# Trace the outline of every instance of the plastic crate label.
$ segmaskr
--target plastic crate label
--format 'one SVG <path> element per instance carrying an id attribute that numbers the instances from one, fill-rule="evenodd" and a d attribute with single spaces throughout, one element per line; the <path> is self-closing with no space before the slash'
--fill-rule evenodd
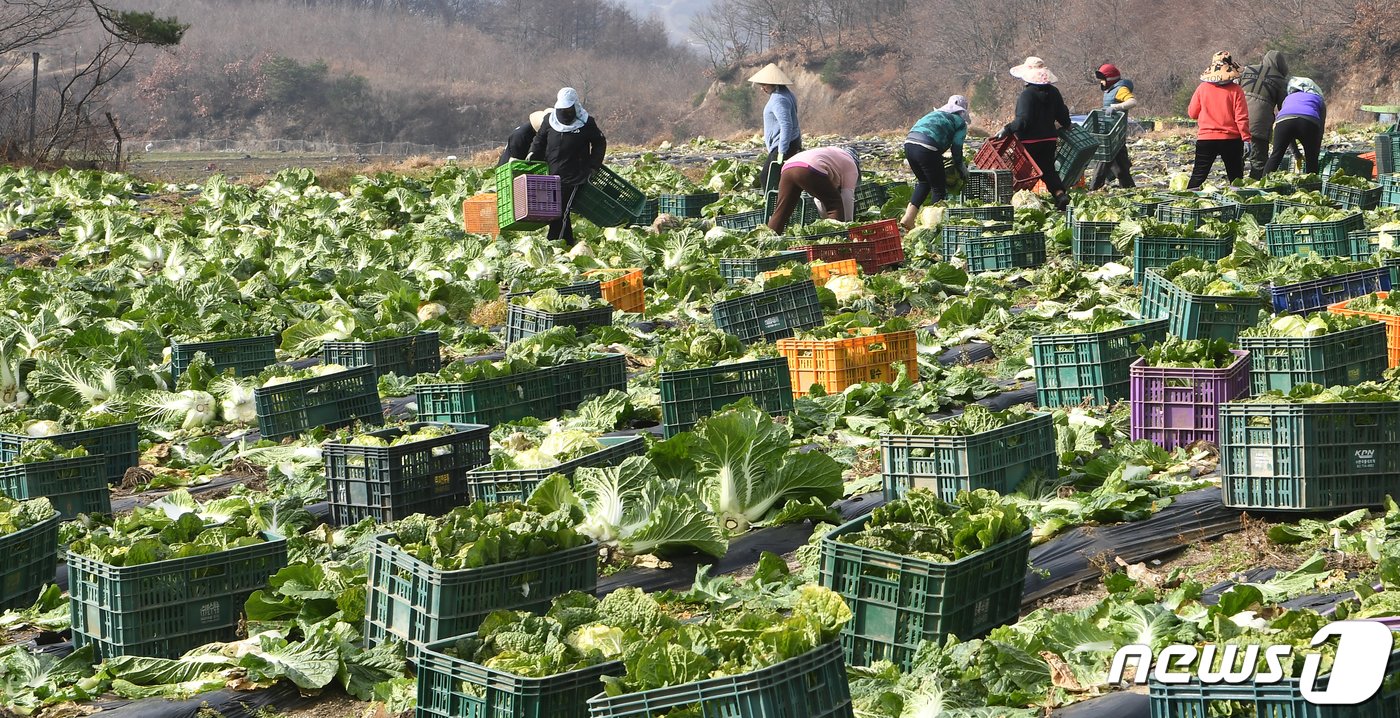
<path id="1" fill-rule="evenodd" d="M 1249 475 L 1261 477 L 1274 477 L 1274 452 L 1269 448 L 1252 448 L 1249 452 Z"/>
<path id="2" fill-rule="evenodd" d="M 772 315 L 760 318 L 760 323 L 763 329 L 767 331 L 775 331 L 787 328 L 786 315 Z"/>
<path id="3" fill-rule="evenodd" d="M 1379 470 L 1381 463 L 1381 458 L 1380 454 L 1381 448 L 1377 447 L 1370 448 L 1356 449 L 1354 452 L 1354 458 L 1353 469 L 1357 471 L 1374 471 Z"/>
<path id="4" fill-rule="evenodd" d="M 227 610 L 228 606 L 227 602 L 216 600 L 211 600 L 193 606 L 188 618 L 190 625 L 199 626 L 219 626 L 228 624 L 232 619 Z"/>

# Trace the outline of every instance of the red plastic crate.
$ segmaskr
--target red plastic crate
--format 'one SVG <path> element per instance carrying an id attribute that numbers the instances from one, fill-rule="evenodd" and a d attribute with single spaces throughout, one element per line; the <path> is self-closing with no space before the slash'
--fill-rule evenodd
<path id="1" fill-rule="evenodd" d="M 1387 343 L 1388 367 L 1400 367 L 1400 316 L 1355 310 L 1348 308 L 1348 304 L 1353 300 L 1349 299 L 1327 306 L 1327 311 L 1334 314 L 1360 316 L 1372 319 L 1386 325 Z M 1388 290 L 1374 293 L 1379 299 L 1386 299 L 1389 294 Z"/>
<path id="2" fill-rule="evenodd" d="M 1248 395 L 1250 387 L 1250 353 L 1242 350 L 1231 350 L 1237 359 L 1228 368 L 1212 369 L 1150 367 L 1141 357 L 1130 366 L 1130 435 L 1133 440 L 1147 439 L 1167 449 L 1190 445 L 1198 441 L 1218 442 L 1218 409 L 1221 404 Z"/>
<path id="3" fill-rule="evenodd" d="M 514 177 L 512 193 L 514 220 L 526 222 L 549 222 L 559 219 L 562 214 L 561 186 L 559 176 L 543 175 L 521 174 Z"/>
<path id="4" fill-rule="evenodd" d="M 904 250 L 897 220 L 891 219 L 853 227 L 846 231 L 850 242 L 815 245 L 806 245 L 792 248 L 807 251 L 808 262 L 818 260 L 832 262 L 854 258 L 864 273 L 872 274 L 902 263 L 905 258 Z"/>
<path id="5" fill-rule="evenodd" d="M 993 138 L 986 140 L 974 158 L 973 166 L 980 169 L 997 169 L 1010 170 L 1013 175 L 1013 190 L 1030 189 L 1039 181 L 1043 173 L 1020 141 L 1013 135 L 1001 139 Z"/>

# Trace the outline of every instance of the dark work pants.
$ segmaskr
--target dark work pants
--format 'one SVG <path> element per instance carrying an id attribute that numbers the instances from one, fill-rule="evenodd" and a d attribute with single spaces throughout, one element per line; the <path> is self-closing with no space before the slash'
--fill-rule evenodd
<path id="1" fill-rule="evenodd" d="M 547 238 L 551 240 L 563 240 L 564 244 L 571 247 L 575 244 L 571 221 L 571 212 L 572 206 L 582 185 L 566 185 L 561 187 L 561 199 L 563 210 L 560 219 L 549 222 Z"/>
<path id="2" fill-rule="evenodd" d="M 1188 189 L 1198 189 L 1204 184 L 1217 158 L 1222 160 L 1226 171 L 1227 179 L 1231 182 L 1241 179 L 1244 175 L 1243 141 L 1239 138 L 1232 139 L 1206 140 L 1197 139 L 1194 162 Z"/>
<path id="3" fill-rule="evenodd" d="M 1273 149 L 1264 168 L 1265 175 L 1278 170 L 1283 158 L 1296 141 L 1302 144 L 1305 159 L 1304 172 L 1316 174 L 1319 170 L 1319 160 L 1323 131 L 1320 125 L 1304 117 L 1290 117 L 1278 122 L 1274 127 Z"/>
<path id="4" fill-rule="evenodd" d="M 1066 191 L 1057 172 L 1055 162 L 1058 140 L 1045 140 L 1047 141 L 1024 143 L 1025 148 L 1042 172 L 1042 179 L 1047 189 L 1053 196 Z"/>
<path id="5" fill-rule="evenodd" d="M 909 204 L 921 208 L 930 197 L 934 203 L 943 201 L 947 195 L 946 169 L 942 154 L 921 145 L 906 141 L 904 145 L 907 161 L 916 179 Z"/>
<path id="6" fill-rule="evenodd" d="M 1112 178 L 1116 177 L 1120 187 L 1127 188 L 1136 187 L 1131 174 L 1131 164 L 1126 146 L 1121 148 L 1111 161 L 1099 163 L 1090 190 L 1096 190 L 1104 186 Z"/>
<path id="7" fill-rule="evenodd" d="M 758 187 L 766 192 L 768 188 L 768 176 L 772 163 L 778 161 L 779 153 L 779 148 L 774 148 L 768 155 L 758 180 Z M 788 159 L 802 150 L 801 142 L 800 138 L 792 140 L 783 153 L 784 160 Z"/>
<path id="8" fill-rule="evenodd" d="M 789 220 L 801 200 L 801 194 L 804 190 L 820 203 L 823 208 L 836 215 L 835 219 L 847 222 L 850 218 L 844 216 L 844 206 L 840 191 L 826 175 L 818 171 L 805 167 L 798 166 L 782 170 L 780 177 L 777 202 L 768 223 L 769 228 L 780 234 L 784 231 Z"/>

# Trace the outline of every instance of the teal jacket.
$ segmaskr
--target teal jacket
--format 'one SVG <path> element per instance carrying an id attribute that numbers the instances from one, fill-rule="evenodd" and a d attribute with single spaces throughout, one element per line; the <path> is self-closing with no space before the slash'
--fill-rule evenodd
<path id="1" fill-rule="evenodd" d="M 943 112 L 936 110 L 926 115 L 915 124 L 910 133 L 910 138 L 944 150 L 954 148 L 953 156 L 956 160 L 961 158 L 968 129 L 966 122 L 960 114 Z M 918 135 L 927 139 L 917 139 Z"/>

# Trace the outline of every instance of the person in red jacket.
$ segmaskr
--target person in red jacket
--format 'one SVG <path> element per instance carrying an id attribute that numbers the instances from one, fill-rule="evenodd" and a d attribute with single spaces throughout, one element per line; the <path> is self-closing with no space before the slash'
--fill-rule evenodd
<path id="1" fill-rule="evenodd" d="M 1202 186 L 1218 156 L 1223 161 L 1229 182 L 1233 182 L 1244 177 L 1244 146 L 1251 142 L 1250 122 L 1246 99 L 1243 90 L 1237 82 L 1241 75 L 1241 69 L 1228 52 L 1216 52 L 1207 71 L 1200 76 L 1201 83 L 1192 95 L 1187 114 L 1198 123 L 1194 163 L 1188 189 L 1196 189 Z"/>

